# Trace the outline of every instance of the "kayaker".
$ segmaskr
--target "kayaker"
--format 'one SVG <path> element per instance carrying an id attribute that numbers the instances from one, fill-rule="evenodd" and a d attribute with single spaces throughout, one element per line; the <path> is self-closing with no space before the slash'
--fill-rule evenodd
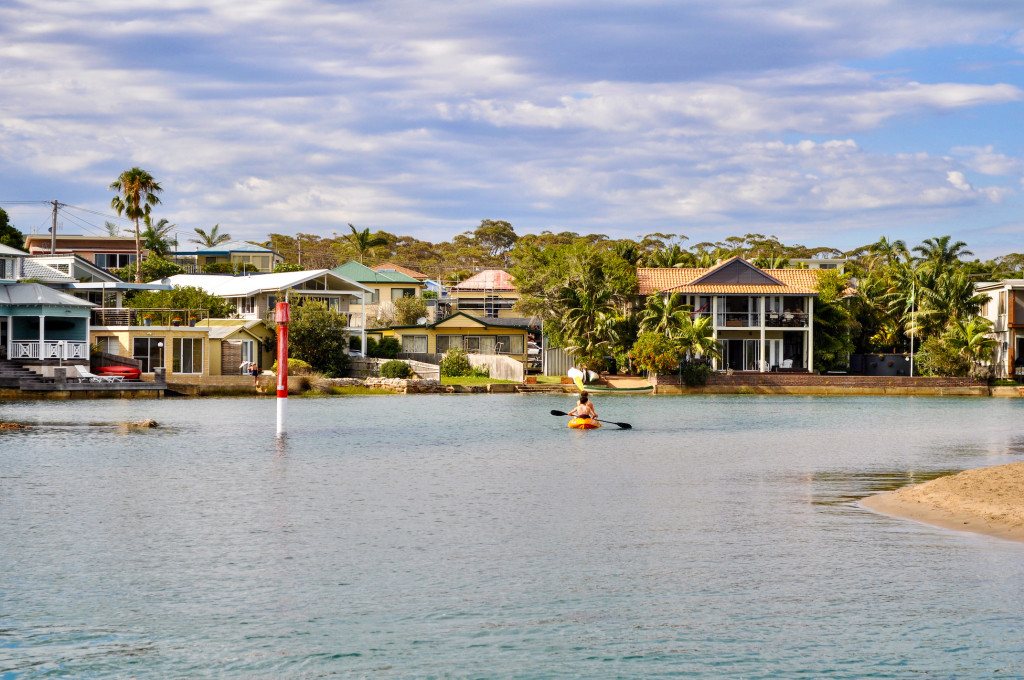
<path id="1" fill-rule="evenodd" d="M 576 407 L 571 412 L 570 410 L 569 415 L 581 418 L 588 418 L 597 419 L 597 415 L 592 403 L 589 399 L 589 394 L 585 391 L 581 391 Z"/>

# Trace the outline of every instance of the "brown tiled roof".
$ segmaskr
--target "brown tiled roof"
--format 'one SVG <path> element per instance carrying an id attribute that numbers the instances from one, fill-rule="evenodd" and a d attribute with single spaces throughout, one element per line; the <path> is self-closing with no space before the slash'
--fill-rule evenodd
<path id="1" fill-rule="evenodd" d="M 648 295 L 658 292 L 677 292 L 687 294 L 706 294 L 791 295 L 813 295 L 817 293 L 818 277 L 823 270 L 801 269 L 769 269 L 761 270 L 767 275 L 780 281 L 783 285 L 739 284 L 691 284 L 711 271 L 727 263 L 722 263 L 711 268 L 638 268 L 639 294 Z"/>
<path id="2" fill-rule="evenodd" d="M 513 278 L 509 273 L 502 270 L 485 270 L 474 275 L 466 279 L 457 285 L 451 288 L 452 291 L 472 291 L 489 290 L 514 292 L 516 289 L 513 283 Z"/>
<path id="3" fill-rule="evenodd" d="M 375 271 L 392 270 L 422 281 L 428 279 L 428 275 L 422 273 L 418 271 L 392 263 L 388 262 L 376 265 L 370 268 Z"/>

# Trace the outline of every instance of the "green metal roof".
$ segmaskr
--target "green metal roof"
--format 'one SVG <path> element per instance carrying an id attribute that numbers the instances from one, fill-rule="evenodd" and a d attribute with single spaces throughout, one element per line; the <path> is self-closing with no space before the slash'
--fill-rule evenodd
<path id="1" fill-rule="evenodd" d="M 375 271 L 355 261 L 351 261 L 334 268 L 332 271 L 351 280 L 364 284 L 377 283 L 423 285 L 420 281 L 412 277 L 393 270 Z"/>

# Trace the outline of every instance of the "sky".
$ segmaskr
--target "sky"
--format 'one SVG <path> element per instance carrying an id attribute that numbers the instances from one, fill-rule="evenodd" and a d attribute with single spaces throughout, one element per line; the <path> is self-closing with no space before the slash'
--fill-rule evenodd
<path id="1" fill-rule="evenodd" d="M 22 232 L 47 232 L 52 199 L 75 207 L 61 210 L 59 233 L 106 233 L 103 220 L 112 219 L 110 183 L 133 165 L 149 171 L 164 188 L 153 216 L 174 222 L 181 241 L 216 224 L 238 239 L 265 241 L 270 233 L 345 234 L 349 224 L 437 242 L 477 227 L 482 219 L 508 220 L 519 234 L 569 231 L 635 238 L 654 232 L 685 235 L 687 245 L 750 233 L 775 235 L 784 242 L 849 250 L 884 237 L 914 242 L 947 234 L 966 242 L 979 258 L 1024 251 L 1024 3 L 1019 0 L 632 0 L 621 2 L 558 0 L 463 1 L 181 0 L 118 2 L 111 0 L 0 0 L 0 204 Z"/>

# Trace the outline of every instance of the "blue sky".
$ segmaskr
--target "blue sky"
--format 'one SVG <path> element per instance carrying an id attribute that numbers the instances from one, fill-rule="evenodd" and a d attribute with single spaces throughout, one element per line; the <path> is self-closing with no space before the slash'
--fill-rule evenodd
<path id="1" fill-rule="evenodd" d="M 452 1 L 166 0 L 134 3 L 0 0 L 0 203 L 23 232 L 47 229 L 47 206 L 10 202 L 54 200 L 109 214 L 110 181 L 135 164 L 151 172 L 165 188 L 156 215 L 177 224 L 182 236 L 217 224 L 237 238 L 264 240 L 269 233 L 345 233 L 349 223 L 439 242 L 476 226 L 483 219 L 508 219 L 520 234 L 564 230 L 631 238 L 654 232 L 685 234 L 692 243 L 752 232 L 776 235 L 785 242 L 852 248 L 885 236 L 915 241 L 945 233 L 966 241 L 979 257 L 1024 250 L 1024 82 L 1024 4 L 1017 0 L 843 1 L 724 0 L 599 2 L 512 0 L 499 3 Z M 63 220 L 62 233 L 102 232 L 103 216 L 80 211 Z"/>

